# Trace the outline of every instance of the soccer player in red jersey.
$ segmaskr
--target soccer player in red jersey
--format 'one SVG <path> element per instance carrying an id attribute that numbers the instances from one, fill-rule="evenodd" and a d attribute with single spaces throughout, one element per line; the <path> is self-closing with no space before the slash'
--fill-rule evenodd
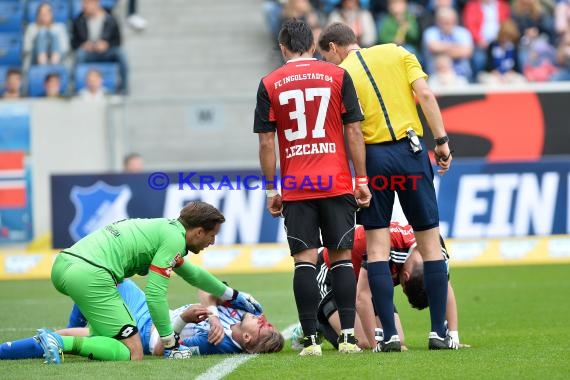
<path id="1" fill-rule="evenodd" d="M 351 176 L 344 139 L 350 152 L 356 177 L 366 177 L 364 142 L 359 123 L 363 118 L 352 80 L 345 70 L 335 65 L 313 59 L 316 46 L 311 29 L 305 22 L 292 19 L 284 23 L 279 34 L 278 42 L 286 63 L 262 79 L 258 89 L 253 132 L 258 133 L 260 164 L 266 182 L 267 208 L 274 217 L 284 215 L 289 246 L 295 265 L 293 288 L 298 312 L 305 338 L 301 355 L 321 355 L 321 348 L 316 337 L 316 320 L 319 292 L 316 280 L 317 249 L 323 245 L 329 249 L 331 259 L 332 291 L 338 307 L 341 324 L 341 333 L 338 339 L 340 352 L 349 353 L 360 352 L 354 334 L 356 281 L 351 260 L 351 249 L 353 245 L 356 209 L 369 206 L 371 196 L 367 185 L 353 187 L 350 181 L 337 181 L 339 175 Z M 278 140 L 281 181 L 276 180 L 276 153 L 275 134 Z M 277 192 L 277 182 L 281 183 L 282 195 Z"/>
<path id="2" fill-rule="evenodd" d="M 396 222 L 391 222 L 389 227 L 390 233 L 390 254 L 389 265 L 394 287 L 400 285 L 411 306 L 419 310 L 425 309 L 429 305 L 423 282 L 423 259 L 418 250 L 414 232 L 410 224 L 402 225 Z M 360 348 L 373 348 L 376 344 L 374 333 L 377 325 L 367 273 L 366 237 L 363 226 L 358 226 L 355 231 L 355 237 L 354 246 L 351 253 L 353 264 L 357 279 L 357 299 L 356 303 L 357 315 L 355 334 L 358 338 Z M 334 346 L 335 344 L 330 338 L 338 328 L 338 319 L 335 306 L 330 293 L 330 276 L 329 272 L 330 262 L 328 250 L 324 248 L 319 251 L 317 270 L 318 269 L 317 279 L 322 299 L 319 304 L 318 315 L 318 329 Z M 452 286 L 448 279 L 448 287 L 446 311 L 446 317 L 448 333 L 453 336 L 454 345 L 461 347 L 470 347 L 459 343 L 457 304 Z M 449 256 L 442 238 L 440 237 L 442 259 L 445 261 L 449 280 Z M 398 318 L 396 318 L 396 325 L 403 346 L 403 331 Z"/>

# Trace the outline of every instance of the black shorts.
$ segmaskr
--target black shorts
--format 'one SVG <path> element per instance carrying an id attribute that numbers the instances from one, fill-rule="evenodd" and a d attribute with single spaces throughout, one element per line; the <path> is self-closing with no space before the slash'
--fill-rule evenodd
<path id="1" fill-rule="evenodd" d="M 433 182 L 434 178 L 434 172 L 428 154 L 428 150 L 422 138 L 421 142 L 424 149 L 418 154 L 413 154 L 408 139 L 403 139 L 393 143 L 371 144 L 366 144 L 366 166 L 370 182 L 369 186 L 372 193 L 370 207 L 362 209 L 358 214 L 358 222 L 363 225 L 366 230 L 389 227 L 396 191 L 405 216 L 415 231 L 422 231 L 431 229 L 439 225 L 439 214 L 437 200 Z"/>
<path id="2" fill-rule="evenodd" d="M 328 198 L 323 198 L 299 201 L 288 201 L 283 203 L 283 214 L 285 218 L 285 225 L 291 256 L 306 249 L 324 247 L 334 250 L 343 249 L 352 249 L 354 240 L 355 214 L 358 208 L 355 197 L 351 194 Z"/>

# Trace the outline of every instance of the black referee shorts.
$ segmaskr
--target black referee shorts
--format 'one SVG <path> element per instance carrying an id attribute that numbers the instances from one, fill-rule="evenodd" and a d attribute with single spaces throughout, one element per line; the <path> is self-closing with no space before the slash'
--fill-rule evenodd
<path id="1" fill-rule="evenodd" d="M 370 207 L 362 209 L 358 214 L 358 222 L 363 225 L 366 230 L 389 227 L 396 191 L 402 208 L 409 223 L 415 231 L 422 231 L 431 229 L 439 225 L 439 211 L 433 182 L 434 174 L 424 141 L 420 139 L 423 149 L 420 153 L 414 155 L 406 138 L 393 143 L 377 144 L 366 144 L 366 166 L 370 182 L 369 187 L 372 193 L 372 199 Z M 405 180 L 402 184 L 401 180 Z"/>

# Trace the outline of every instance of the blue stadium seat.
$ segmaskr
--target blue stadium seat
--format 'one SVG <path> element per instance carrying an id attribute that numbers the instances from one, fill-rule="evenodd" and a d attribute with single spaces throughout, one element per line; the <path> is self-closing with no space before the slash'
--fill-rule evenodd
<path id="1" fill-rule="evenodd" d="M 28 75 L 28 96 L 33 97 L 40 97 L 45 95 L 44 84 L 45 77 L 49 74 L 54 72 L 59 74 L 61 82 L 60 92 L 63 94 L 67 88 L 69 81 L 69 73 L 67 68 L 62 65 L 34 65 L 29 68 Z"/>
<path id="2" fill-rule="evenodd" d="M 119 79 L 119 66 L 115 63 L 85 63 L 76 65 L 74 76 L 75 84 L 75 91 L 76 93 L 85 87 L 86 78 L 87 72 L 91 69 L 97 70 L 102 73 L 103 81 L 103 85 L 106 91 L 110 93 L 115 93 L 117 90 Z"/>
<path id="3" fill-rule="evenodd" d="M 5 65 L 20 66 L 22 62 L 22 37 L 21 33 L 0 33 L 0 65 Z"/>
<path id="4" fill-rule="evenodd" d="M 0 66 L 0 93 L 3 93 L 4 89 L 5 82 L 6 76 L 7 71 L 12 67 L 10 66 Z"/>
<path id="5" fill-rule="evenodd" d="M 82 1 L 80 0 L 71 0 L 71 18 L 73 19 L 77 18 L 82 11 Z"/>
<path id="6" fill-rule="evenodd" d="M 17 1 L 0 1 L 0 32 L 4 32 L 21 33 L 23 29 L 23 7 L 21 3 Z"/>
<path id="7" fill-rule="evenodd" d="M 118 1 L 119 0 L 100 0 L 100 3 L 102 7 L 106 9 L 111 10 L 115 7 Z"/>
<path id="8" fill-rule="evenodd" d="M 70 18 L 71 13 L 71 9 L 69 1 L 65 0 L 29 0 L 27 7 L 27 21 L 31 23 L 35 22 L 38 8 L 42 3 L 47 2 L 51 4 L 53 12 L 54 20 L 56 22 L 66 23 Z"/>
<path id="9" fill-rule="evenodd" d="M 76 18 L 82 11 L 82 0 L 71 0 L 72 3 L 71 8 L 71 16 L 72 18 Z M 100 3 L 102 7 L 110 11 L 111 10 L 117 5 L 118 0 L 100 0 Z"/>

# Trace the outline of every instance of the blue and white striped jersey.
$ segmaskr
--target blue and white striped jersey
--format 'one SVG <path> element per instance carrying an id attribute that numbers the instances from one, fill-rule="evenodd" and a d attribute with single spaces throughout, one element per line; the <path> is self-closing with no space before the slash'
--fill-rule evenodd
<path id="1" fill-rule="evenodd" d="M 241 322 L 246 312 L 241 310 L 219 305 L 218 309 L 220 321 L 224 330 L 225 336 L 221 344 L 215 345 L 208 342 L 208 334 L 210 327 L 209 319 L 207 319 L 199 323 L 188 323 L 180 333 L 180 343 L 193 349 L 193 354 L 205 355 L 218 354 L 242 353 L 244 350 L 237 342 L 232 339 L 232 335 L 231 326 Z M 185 310 L 193 304 L 189 304 L 170 311 L 171 320 L 175 319 Z M 153 330 L 152 336 L 150 340 L 150 351 L 152 352 L 155 345 L 159 340 L 157 331 Z"/>

